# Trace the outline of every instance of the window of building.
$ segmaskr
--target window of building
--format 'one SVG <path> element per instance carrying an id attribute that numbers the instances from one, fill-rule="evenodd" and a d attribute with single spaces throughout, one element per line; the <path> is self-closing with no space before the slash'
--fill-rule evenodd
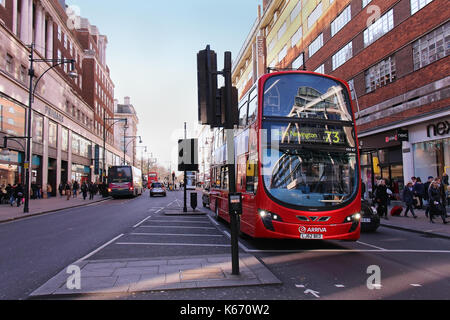
<path id="1" fill-rule="evenodd" d="M 393 9 L 392 9 L 382 16 L 364 31 L 364 43 L 366 47 L 374 42 L 388 32 L 393 29 L 394 25 L 393 13 Z"/>
<path id="2" fill-rule="evenodd" d="M 63 127 L 62 128 L 61 132 L 62 134 L 62 142 L 61 147 L 62 151 L 68 152 L 69 142 L 69 136 L 68 138 L 69 133 L 68 129 Z"/>
<path id="3" fill-rule="evenodd" d="M 433 1 L 434 0 L 410 0 L 411 8 L 411 15 L 413 15 L 420 10 Z"/>
<path id="4" fill-rule="evenodd" d="M 13 58 L 10 54 L 6 54 L 6 71 L 11 74 L 13 73 L 14 67 L 13 62 Z"/>
<path id="5" fill-rule="evenodd" d="M 21 65 L 19 69 L 19 79 L 22 83 L 26 83 L 27 77 L 27 68 L 25 66 Z"/>
<path id="6" fill-rule="evenodd" d="M 295 6 L 291 12 L 290 17 L 291 24 L 294 20 L 295 20 L 300 13 L 301 12 L 302 2 L 303 1 L 299 0 L 296 6 Z"/>
<path id="7" fill-rule="evenodd" d="M 60 42 L 62 39 L 62 33 L 61 28 L 58 24 L 57 29 L 57 37 Z"/>
<path id="8" fill-rule="evenodd" d="M 309 57 L 313 56 L 323 45 L 323 33 L 321 33 L 309 46 Z"/>
<path id="9" fill-rule="evenodd" d="M 34 113 L 33 116 L 33 129 L 32 127 L 33 135 L 33 142 L 39 143 L 43 143 L 43 132 L 44 120 L 43 116 L 40 115 L 36 113 Z"/>
<path id="10" fill-rule="evenodd" d="M 302 37 L 303 33 L 302 26 L 300 26 L 296 33 L 295 32 L 291 39 L 291 46 L 293 47 L 298 43 L 299 43 Z"/>
<path id="11" fill-rule="evenodd" d="M 304 57 L 303 53 L 299 55 L 292 63 L 292 68 L 294 69 L 298 69 L 304 65 Z"/>
<path id="12" fill-rule="evenodd" d="M 426 35 L 421 38 L 413 43 L 413 51 L 414 69 L 415 71 L 434 62 L 447 56 L 450 54 L 450 22 L 447 22 L 446 24 Z"/>
<path id="13" fill-rule="evenodd" d="M 286 31 L 287 27 L 287 22 L 285 21 L 278 31 L 277 36 L 278 40 L 280 40 L 282 38 Z"/>
<path id="14" fill-rule="evenodd" d="M 331 24 L 331 35 L 332 37 L 346 25 L 351 19 L 351 6 L 347 6 L 344 10 Z"/>
<path id="15" fill-rule="evenodd" d="M 48 136 L 49 147 L 57 148 L 57 124 L 54 122 L 53 121 L 49 121 L 49 124 L 48 131 L 49 129 Z"/>
<path id="16" fill-rule="evenodd" d="M 396 66 L 394 57 L 390 57 L 387 59 L 382 61 L 365 72 L 366 92 L 369 93 L 374 91 L 378 88 L 386 85 L 392 82 L 396 79 Z"/>
<path id="17" fill-rule="evenodd" d="M 325 74 L 324 64 L 320 65 L 316 70 L 313 71 L 317 73 Z"/>
<path id="18" fill-rule="evenodd" d="M 333 71 L 339 67 L 347 61 L 352 58 L 352 42 L 349 42 L 348 44 L 341 49 L 334 55 L 332 57 L 332 65 Z"/>
<path id="19" fill-rule="evenodd" d="M 287 45 L 285 45 L 280 51 L 278 57 L 278 61 L 281 61 L 286 57 L 287 53 Z"/>
<path id="20" fill-rule="evenodd" d="M 320 2 L 307 18 L 308 24 L 308 29 L 310 29 L 314 24 L 319 19 L 322 14 L 323 10 L 322 2 Z"/>

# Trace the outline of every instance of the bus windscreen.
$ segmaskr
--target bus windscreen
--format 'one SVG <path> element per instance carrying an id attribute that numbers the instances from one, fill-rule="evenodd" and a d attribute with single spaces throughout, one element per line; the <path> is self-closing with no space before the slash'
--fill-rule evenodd
<path id="1" fill-rule="evenodd" d="M 109 171 L 109 182 L 112 183 L 117 183 L 132 182 L 132 176 L 131 167 L 111 167 Z"/>

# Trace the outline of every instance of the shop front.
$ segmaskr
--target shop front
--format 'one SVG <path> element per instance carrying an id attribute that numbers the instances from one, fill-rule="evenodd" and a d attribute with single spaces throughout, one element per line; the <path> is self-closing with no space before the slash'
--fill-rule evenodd
<path id="1" fill-rule="evenodd" d="M 394 193 L 395 198 L 399 199 L 399 195 L 404 186 L 404 176 L 402 150 L 402 142 L 408 139 L 408 133 L 404 130 L 400 129 L 386 132 L 371 136 L 360 138 L 361 165 L 362 175 L 362 181 L 366 188 L 365 198 L 370 198 L 373 194 L 377 179 L 385 179 L 388 185 Z"/>
<path id="2" fill-rule="evenodd" d="M 409 127 L 410 136 L 410 140 L 406 151 L 411 151 L 409 157 L 406 152 L 405 160 L 409 162 L 410 171 L 414 173 L 414 176 L 419 177 L 424 181 L 430 176 L 435 177 L 442 177 L 444 173 L 450 176 L 450 116 L 447 115 L 436 120 Z"/>

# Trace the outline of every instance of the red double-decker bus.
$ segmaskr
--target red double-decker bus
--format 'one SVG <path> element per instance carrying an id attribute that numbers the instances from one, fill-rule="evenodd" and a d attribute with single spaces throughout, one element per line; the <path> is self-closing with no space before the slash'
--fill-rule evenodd
<path id="1" fill-rule="evenodd" d="M 158 182 L 158 176 L 157 172 L 149 172 L 148 174 L 147 185 L 148 189 L 150 189 L 152 185 L 152 183 L 154 183 Z"/>
<path id="2" fill-rule="evenodd" d="M 255 238 L 325 239 L 358 240 L 360 236 L 361 207 L 359 154 L 355 120 L 348 87 L 344 81 L 328 76 L 306 71 L 287 71 L 263 75 L 241 101 L 239 107 L 239 127 L 234 130 L 235 148 L 236 190 L 243 195 L 243 213 L 239 221 L 239 231 Z M 228 175 L 226 137 L 224 130 L 215 129 L 211 175 L 210 207 L 217 217 L 230 221 L 228 210 Z"/>

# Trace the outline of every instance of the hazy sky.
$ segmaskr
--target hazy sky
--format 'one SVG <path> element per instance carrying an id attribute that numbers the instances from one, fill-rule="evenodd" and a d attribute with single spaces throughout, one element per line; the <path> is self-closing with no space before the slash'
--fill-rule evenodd
<path id="1" fill-rule="evenodd" d="M 148 149 L 160 163 L 168 167 L 171 159 L 173 167 L 176 163 L 177 140 L 183 137 L 183 126 L 185 121 L 192 132 L 198 121 L 196 54 L 210 44 L 212 49 L 217 52 L 219 69 L 223 68 L 223 52 L 231 51 L 235 59 L 257 16 L 257 9 L 262 0 L 181 0 L 165 1 L 143 0 L 126 1 L 110 0 L 67 0 L 66 4 L 78 6 L 82 17 L 88 18 L 91 24 L 98 26 L 100 33 L 108 36 L 107 61 L 115 87 L 115 97 L 122 104 L 124 96 L 130 96 L 139 118 L 139 133 Z M 142 149 L 138 149 L 139 157 Z"/>

